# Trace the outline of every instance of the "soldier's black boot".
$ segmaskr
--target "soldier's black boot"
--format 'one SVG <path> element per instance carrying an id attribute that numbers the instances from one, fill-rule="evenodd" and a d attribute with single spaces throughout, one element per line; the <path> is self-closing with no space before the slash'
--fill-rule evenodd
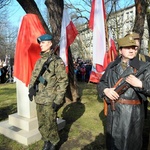
<path id="1" fill-rule="evenodd" d="M 45 141 L 44 144 L 44 146 L 42 150 L 55 150 L 55 146 L 49 141 Z"/>

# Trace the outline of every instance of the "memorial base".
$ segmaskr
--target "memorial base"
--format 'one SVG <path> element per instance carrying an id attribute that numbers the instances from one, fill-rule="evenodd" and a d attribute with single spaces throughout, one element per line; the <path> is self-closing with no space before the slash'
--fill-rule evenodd
<path id="1" fill-rule="evenodd" d="M 16 114 L 9 115 L 9 119 L 5 121 L 0 122 L 0 134 L 2 134 L 9 138 L 27 146 L 36 142 L 40 140 L 41 138 L 41 136 L 38 130 L 38 126 L 37 117 L 33 118 L 30 119 L 26 118 L 20 116 Z M 60 130 L 64 128 L 66 123 L 65 120 L 59 118 L 57 119 L 58 129 Z"/>

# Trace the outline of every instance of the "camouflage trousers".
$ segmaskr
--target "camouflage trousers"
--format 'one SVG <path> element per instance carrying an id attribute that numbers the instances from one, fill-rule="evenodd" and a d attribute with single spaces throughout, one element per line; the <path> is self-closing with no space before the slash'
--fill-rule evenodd
<path id="1" fill-rule="evenodd" d="M 50 105 L 46 105 L 36 104 L 37 116 L 38 120 L 39 130 L 41 134 L 43 142 L 44 141 L 49 141 L 54 145 L 56 145 L 59 141 L 60 140 L 58 132 L 58 128 L 56 120 L 56 112 L 54 112 L 52 108 L 52 104 L 50 102 Z"/>

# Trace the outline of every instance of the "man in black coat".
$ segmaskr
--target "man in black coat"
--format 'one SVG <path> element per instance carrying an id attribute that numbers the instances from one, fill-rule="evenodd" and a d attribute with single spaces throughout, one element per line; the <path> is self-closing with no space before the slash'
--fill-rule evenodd
<path id="1" fill-rule="evenodd" d="M 150 62 L 150 57 L 141 53 L 140 46 L 141 48 L 140 43 L 140 35 L 138 33 L 134 32 L 131 32 L 125 36 L 132 36 L 135 41 L 137 45 L 138 50 L 138 54 L 139 60 L 146 62 L 146 61 Z M 145 118 L 147 118 L 147 114 L 148 108 L 147 109 L 149 101 L 147 100 L 145 101 L 144 102 L 144 106 L 145 114 Z"/>
<path id="2" fill-rule="evenodd" d="M 138 50 L 137 45 L 135 41 L 132 36 L 128 36 L 118 40 L 119 50 L 120 56 L 114 62 L 110 63 L 102 77 L 98 85 L 98 92 L 100 97 L 105 99 L 108 105 L 108 111 L 106 124 L 107 122 L 106 129 L 106 146 L 108 150 L 141 150 L 142 146 L 142 135 L 145 115 L 143 101 L 146 100 L 146 96 L 150 96 L 150 63 L 146 62 L 140 61 L 138 57 L 137 58 Z M 119 91 L 116 91 L 116 87 L 122 83 L 126 83 L 127 87 Z M 137 77 L 135 75 L 142 71 Z M 118 83 L 118 85 L 115 84 Z"/>

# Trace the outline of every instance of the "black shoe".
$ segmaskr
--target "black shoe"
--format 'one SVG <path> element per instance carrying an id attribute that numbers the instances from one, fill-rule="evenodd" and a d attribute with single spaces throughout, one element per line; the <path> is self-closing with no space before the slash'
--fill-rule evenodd
<path id="1" fill-rule="evenodd" d="M 55 150 L 55 146 L 49 141 L 45 141 L 44 144 L 44 146 L 42 150 Z"/>

